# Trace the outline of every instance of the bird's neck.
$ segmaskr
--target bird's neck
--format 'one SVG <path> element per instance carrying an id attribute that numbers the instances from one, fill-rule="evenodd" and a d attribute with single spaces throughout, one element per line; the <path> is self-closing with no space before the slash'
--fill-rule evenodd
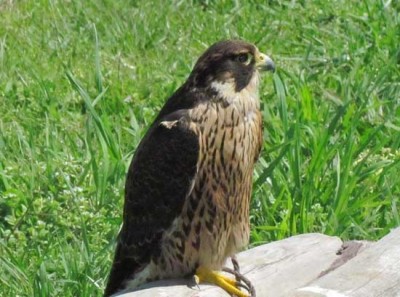
<path id="1" fill-rule="evenodd" d="M 235 87 L 235 83 L 234 78 L 223 82 L 215 81 L 211 83 L 211 88 L 215 93 L 214 99 L 213 101 L 218 104 L 218 103 L 225 107 L 230 106 L 234 107 L 237 111 L 245 116 L 247 113 L 256 111 L 260 109 L 260 104 L 258 94 L 258 86 L 259 76 L 255 74 L 247 86 L 240 91 L 236 91 Z"/>

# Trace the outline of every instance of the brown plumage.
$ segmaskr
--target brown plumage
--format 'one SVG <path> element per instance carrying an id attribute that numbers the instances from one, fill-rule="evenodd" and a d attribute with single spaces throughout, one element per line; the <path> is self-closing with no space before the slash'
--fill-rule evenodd
<path id="1" fill-rule="evenodd" d="M 274 70 L 274 65 L 268 57 L 260 53 L 254 45 L 241 41 L 222 41 L 213 45 L 200 57 L 186 82 L 169 98 L 138 147 L 127 174 L 123 224 L 118 240 L 114 261 L 105 294 L 109 296 L 121 290 L 136 288 L 142 284 L 156 279 L 182 277 L 195 274 L 200 267 L 210 270 L 220 270 L 226 259 L 242 249 L 249 243 L 249 205 L 251 193 L 253 169 L 262 145 L 262 121 L 259 109 L 258 90 L 259 70 Z"/>

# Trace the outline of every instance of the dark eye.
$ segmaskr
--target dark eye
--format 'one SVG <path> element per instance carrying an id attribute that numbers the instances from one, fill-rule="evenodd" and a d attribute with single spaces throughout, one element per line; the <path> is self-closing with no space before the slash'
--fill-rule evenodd
<path id="1" fill-rule="evenodd" d="M 248 53 L 242 53 L 237 55 L 235 60 L 243 64 L 244 64 L 248 65 L 251 61 L 251 55 Z"/>

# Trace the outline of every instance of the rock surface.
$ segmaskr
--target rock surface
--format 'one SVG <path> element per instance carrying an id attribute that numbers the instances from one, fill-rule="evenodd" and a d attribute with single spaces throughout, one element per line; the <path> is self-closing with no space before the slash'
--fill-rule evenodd
<path id="1" fill-rule="evenodd" d="M 318 234 L 308 234 L 300 235 L 247 250 L 237 255 L 241 268 L 241 272 L 252 282 L 256 289 L 257 297 L 362 297 L 392 297 L 400 297 L 400 228 L 398 228 L 376 243 L 361 241 L 352 241 L 343 243 L 339 238 Z M 118 295 L 118 297 L 217 297 L 229 297 L 227 293 L 218 287 L 202 284 L 198 287 L 189 287 L 190 280 L 164 280 L 147 284 L 143 289 L 133 292 L 128 292 Z"/>

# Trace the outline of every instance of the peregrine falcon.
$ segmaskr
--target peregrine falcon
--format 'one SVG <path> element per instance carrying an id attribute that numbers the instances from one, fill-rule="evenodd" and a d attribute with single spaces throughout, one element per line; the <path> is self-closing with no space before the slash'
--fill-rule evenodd
<path id="1" fill-rule="evenodd" d="M 178 278 L 192 275 L 199 282 L 211 282 L 221 287 L 231 294 L 241 297 L 249 296 L 235 285 L 235 281 L 219 273 L 226 260 L 245 247 L 249 240 L 249 208 L 252 186 L 252 174 L 262 146 L 262 121 L 258 95 L 259 75 L 260 71 L 275 71 L 274 62 L 266 55 L 260 53 L 256 46 L 243 41 L 229 40 L 218 42 L 209 47 L 198 60 L 185 83 L 168 99 L 137 148 L 126 178 L 123 224 L 119 235 L 113 264 L 104 296 L 109 296 L 122 290 L 138 288 L 142 284 L 159 279 Z"/>

